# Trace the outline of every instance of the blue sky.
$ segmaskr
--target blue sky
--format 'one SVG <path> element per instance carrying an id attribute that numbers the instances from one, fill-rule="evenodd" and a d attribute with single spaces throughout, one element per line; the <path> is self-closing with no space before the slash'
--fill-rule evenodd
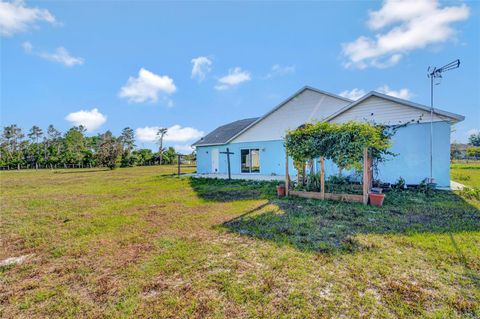
<path id="1" fill-rule="evenodd" d="M 0 2 L 1 60 L 1 126 L 15 123 L 26 130 L 35 124 L 45 128 L 51 123 L 64 132 L 75 123 L 86 123 L 90 135 L 109 130 L 117 134 L 127 125 L 137 130 L 137 146 L 153 147 L 152 138 L 156 126 L 171 128 L 166 143 L 184 149 L 201 135 L 224 123 L 243 118 L 260 116 L 305 85 L 355 98 L 371 90 L 378 90 L 428 105 L 430 101 L 429 81 L 426 76 L 427 66 L 441 66 L 457 58 L 461 60 L 461 68 L 447 73 L 435 93 L 435 107 L 465 115 L 466 120 L 456 125 L 452 140 L 466 141 L 468 134 L 480 128 L 480 6 L 478 2 L 459 2 L 412 1 L 403 5 L 396 2 L 245 2 L 132 2 L 105 1 Z"/>

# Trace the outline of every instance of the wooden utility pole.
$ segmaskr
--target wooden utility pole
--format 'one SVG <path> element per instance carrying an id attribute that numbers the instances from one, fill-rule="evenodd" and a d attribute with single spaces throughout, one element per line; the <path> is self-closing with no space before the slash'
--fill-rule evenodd
<path id="1" fill-rule="evenodd" d="M 228 175 L 228 179 L 231 180 L 231 172 L 230 161 L 230 157 L 231 153 L 233 155 L 234 153 L 229 151 L 229 149 L 227 146 L 226 151 L 227 152 L 220 152 L 221 154 L 225 154 L 227 155 L 227 159 Z"/>

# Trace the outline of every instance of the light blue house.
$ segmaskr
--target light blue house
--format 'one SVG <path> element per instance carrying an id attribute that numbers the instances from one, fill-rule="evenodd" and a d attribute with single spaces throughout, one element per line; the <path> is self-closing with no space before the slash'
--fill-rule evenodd
<path id="1" fill-rule="evenodd" d="M 429 107 L 372 91 L 356 101 L 310 87 L 304 87 L 262 117 L 239 120 L 219 127 L 195 143 L 197 154 L 197 174 L 224 176 L 227 172 L 227 157 L 224 153 L 228 147 L 230 152 L 231 170 L 233 178 L 284 178 L 286 161 L 283 141 L 287 129 L 294 129 L 307 122 L 324 121 L 340 123 L 351 121 L 373 122 L 388 125 L 408 124 L 400 128 L 393 137 L 391 151 L 397 155 L 380 165 L 376 178 L 383 182 L 394 183 L 402 176 L 408 184 L 418 184 L 430 175 L 430 131 L 432 122 L 433 136 L 433 178 L 439 187 L 449 187 L 450 183 L 449 167 L 450 163 L 450 137 L 451 125 L 463 120 L 463 116 L 436 109 L 431 114 Z M 327 176 L 338 173 L 338 170 L 333 163 L 326 163 L 325 171 Z M 290 158 L 289 174 L 297 175 Z"/>

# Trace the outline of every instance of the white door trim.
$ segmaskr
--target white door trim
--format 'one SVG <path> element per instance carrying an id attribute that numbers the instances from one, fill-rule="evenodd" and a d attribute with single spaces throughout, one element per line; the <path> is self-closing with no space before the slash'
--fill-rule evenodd
<path id="1" fill-rule="evenodd" d="M 217 148 L 213 148 L 211 152 L 211 157 L 212 173 L 218 173 L 219 171 L 219 149 Z"/>

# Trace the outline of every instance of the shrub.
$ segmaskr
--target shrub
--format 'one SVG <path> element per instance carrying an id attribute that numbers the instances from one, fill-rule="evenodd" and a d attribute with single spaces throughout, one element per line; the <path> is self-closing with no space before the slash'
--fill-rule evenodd
<path id="1" fill-rule="evenodd" d="M 344 185 L 349 183 L 348 178 L 343 176 L 331 175 L 327 180 L 327 181 L 329 184 Z"/>
<path id="2" fill-rule="evenodd" d="M 285 145 L 289 154 L 295 162 L 305 163 L 307 160 L 320 157 L 331 160 L 341 168 L 361 170 L 363 159 L 363 152 L 364 148 L 368 148 L 371 157 L 377 162 L 383 161 L 387 155 L 395 155 L 389 151 L 391 137 L 395 130 L 382 125 L 374 125 L 367 123 L 352 122 L 342 124 L 323 122 L 312 124 L 308 123 L 294 130 L 288 131 L 285 140 Z"/>
<path id="3" fill-rule="evenodd" d="M 480 147 L 467 147 L 466 152 L 468 157 L 480 158 Z"/>
<path id="4" fill-rule="evenodd" d="M 321 190 L 320 174 L 318 173 L 311 173 L 307 176 L 306 191 L 320 192 Z"/>

